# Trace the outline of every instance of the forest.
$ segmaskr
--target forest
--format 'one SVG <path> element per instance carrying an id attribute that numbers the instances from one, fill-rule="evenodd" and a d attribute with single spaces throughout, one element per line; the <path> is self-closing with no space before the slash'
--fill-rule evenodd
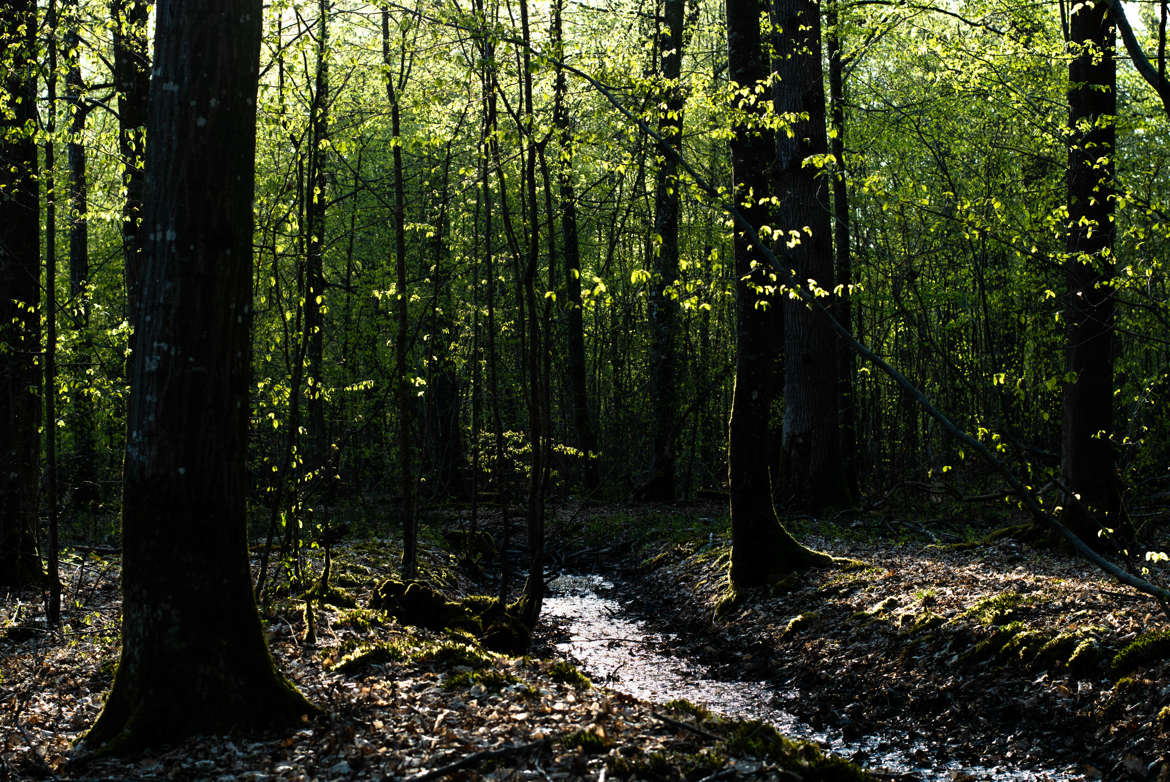
<path id="1" fill-rule="evenodd" d="M 1170 153 L 1169 0 L 105 0 L 4 0 L 0 5 L 0 779 L 554 780 L 1170 780 L 1170 279 Z"/>

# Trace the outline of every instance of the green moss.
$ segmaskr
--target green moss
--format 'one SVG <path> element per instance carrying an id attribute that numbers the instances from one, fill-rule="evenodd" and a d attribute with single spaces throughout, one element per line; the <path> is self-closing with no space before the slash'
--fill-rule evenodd
<path id="1" fill-rule="evenodd" d="M 782 634 L 783 638 L 800 632 L 808 628 L 818 617 L 817 612 L 804 612 L 792 618 L 787 624 Z"/>
<path id="2" fill-rule="evenodd" d="M 579 750 L 585 754 L 597 754 L 606 750 L 610 743 L 600 731 L 578 730 L 561 737 L 561 744 L 568 750 Z"/>
<path id="3" fill-rule="evenodd" d="M 725 766 L 728 758 L 715 751 L 705 749 L 697 753 L 666 752 L 660 751 L 644 754 L 638 751 L 626 756 L 613 754 L 606 758 L 607 772 L 610 777 L 646 780 L 650 782 L 676 782 L 707 777 Z"/>
<path id="4" fill-rule="evenodd" d="M 446 678 L 443 685 L 445 690 L 469 689 L 477 685 L 481 686 L 490 691 L 498 691 L 509 684 L 518 683 L 519 680 L 510 674 L 496 670 L 474 670 L 457 672 Z"/>
<path id="5" fill-rule="evenodd" d="M 1170 654 L 1170 630 L 1162 630 L 1148 633 L 1141 635 L 1114 656 L 1110 665 L 1110 673 L 1115 677 L 1121 676 L 1137 669 L 1166 659 Z"/>
<path id="6" fill-rule="evenodd" d="M 373 665 L 404 661 L 410 657 L 410 649 L 401 643 L 391 642 L 379 642 L 374 644 L 362 644 L 341 658 L 337 663 L 332 666 L 332 670 L 342 673 L 350 674 L 359 672 Z"/>
<path id="7" fill-rule="evenodd" d="M 354 608 L 357 604 L 357 600 L 354 595 L 344 589 L 331 584 L 323 585 L 318 582 L 310 589 L 304 593 L 305 597 L 314 600 L 320 605 L 331 605 L 343 608 Z"/>
<path id="8" fill-rule="evenodd" d="M 1025 626 L 1022 622 L 1016 621 L 1002 626 L 993 626 L 988 636 L 978 642 L 969 650 L 961 655 L 960 659 L 965 662 L 977 662 L 998 657 L 1005 645 L 1018 634 L 1025 631 Z"/>
<path id="9" fill-rule="evenodd" d="M 1025 630 L 1016 634 L 1002 645 L 999 651 L 999 657 L 1006 662 L 1019 662 L 1026 665 L 1031 663 L 1038 653 L 1051 638 L 1050 634 L 1037 630 Z"/>
<path id="10" fill-rule="evenodd" d="M 1035 602 L 1035 598 L 1023 596 L 1013 592 L 1006 592 L 1000 594 L 980 599 L 970 608 L 962 614 L 961 618 L 971 619 L 986 626 L 1006 625 L 1019 619 L 1021 615 L 1020 608 Z"/>
<path id="11" fill-rule="evenodd" d="M 1087 638 L 1080 641 L 1067 660 L 1066 667 L 1073 676 L 1084 677 L 1095 674 L 1101 667 L 1105 654 L 1097 640 L 1092 638 Z"/>
<path id="12" fill-rule="evenodd" d="M 806 778 L 820 780 L 824 782 L 855 782 L 872 778 L 855 765 L 842 758 L 826 755 L 813 743 L 791 740 L 783 736 L 767 723 L 752 720 L 732 723 L 726 737 L 720 747 L 732 756 L 746 755 L 771 761 Z"/>
<path id="13" fill-rule="evenodd" d="M 476 669 L 486 668 L 492 666 L 494 661 L 490 653 L 469 644 L 452 641 L 447 641 L 425 649 L 415 657 L 417 662 L 426 663 L 447 667 L 457 667 L 461 666 Z"/>
<path id="14" fill-rule="evenodd" d="M 353 608 L 341 610 L 333 623 L 334 628 L 348 628 L 368 633 L 375 629 L 389 624 L 390 618 L 387 614 L 367 609 Z"/>
<path id="15" fill-rule="evenodd" d="M 549 668 L 547 672 L 548 677 L 554 681 L 572 686 L 577 689 L 588 689 L 592 687 L 591 681 L 573 665 L 565 661 L 555 661 Z"/>
<path id="16" fill-rule="evenodd" d="M 667 711 L 687 715 L 695 719 L 700 722 L 711 719 L 713 715 L 708 709 L 684 699 L 677 699 L 666 702 L 662 707 Z"/>
<path id="17" fill-rule="evenodd" d="M 1170 732 L 1170 706 L 1163 706 L 1155 718 L 1154 724 L 1162 734 Z"/>
<path id="18" fill-rule="evenodd" d="M 945 617 L 933 611 L 925 610 L 917 613 L 904 615 L 901 622 L 902 627 L 910 634 L 918 634 L 927 633 L 941 626 L 946 623 Z"/>
<path id="19" fill-rule="evenodd" d="M 886 613 L 899 607 L 899 600 L 895 597 L 891 596 L 884 599 L 866 609 L 865 613 L 874 617 L 879 617 Z"/>

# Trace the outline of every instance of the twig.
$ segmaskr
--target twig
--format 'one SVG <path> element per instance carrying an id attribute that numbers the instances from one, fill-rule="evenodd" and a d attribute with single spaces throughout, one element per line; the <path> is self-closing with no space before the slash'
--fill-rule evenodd
<path id="1" fill-rule="evenodd" d="M 427 782 L 427 780 L 438 779 L 459 770 L 479 765 L 483 761 L 505 757 L 517 754 L 522 754 L 543 748 L 548 744 L 547 738 L 526 744 L 512 745 L 496 749 L 486 750 L 470 754 L 454 761 L 414 776 L 401 778 L 403 782 Z"/>

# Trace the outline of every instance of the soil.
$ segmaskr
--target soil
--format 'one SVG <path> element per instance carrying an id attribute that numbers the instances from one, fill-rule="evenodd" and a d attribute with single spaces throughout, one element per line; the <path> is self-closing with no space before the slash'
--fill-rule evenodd
<path id="1" fill-rule="evenodd" d="M 801 524 L 803 541 L 862 564 L 811 571 L 783 587 L 726 598 L 726 521 L 720 506 L 563 509 L 550 526 L 552 569 L 619 569 L 630 589 L 631 609 L 687 638 L 685 652 L 705 659 L 729 678 L 766 679 L 800 694 L 787 706 L 809 723 L 835 726 L 852 736 L 874 732 L 922 738 L 937 750 L 973 760 L 1000 759 L 1057 768 L 1072 766 L 1089 779 L 1169 780 L 1170 668 L 1161 655 L 1130 660 L 1123 673 L 1111 670 L 1112 657 L 1145 632 L 1165 625 L 1160 609 L 1075 559 L 1008 539 L 971 547 L 938 546 L 930 539 L 953 540 L 972 533 L 868 520 L 852 526 Z M 393 574 L 401 551 L 391 539 L 348 541 L 334 550 L 334 589 L 314 613 L 315 638 L 306 639 L 304 601 L 283 591 L 262 619 L 281 669 L 329 715 L 295 731 L 261 736 L 200 737 L 138 757 L 71 763 L 71 747 L 96 716 L 117 664 L 119 611 L 117 552 L 75 548 L 62 557 L 66 620 L 59 632 L 46 629 L 37 592 L 0 595 L 0 779 L 356 780 L 511 779 L 815 780 L 856 778 L 856 770 L 826 764 L 815 747 L 788 747 L 763 726 L 719 719 L 687 704 L 653 705 L 582 682 L 570 666 L 554 658 L 549 635 L 539 637 L 528 657 L 488 653 L 461 631 L 415 629 L 365 607 L 378 580 Z M 440 528 L 462 525 L 454 514 L 433 524 L 434 541 L 424 548 L 424 578 L 453 597 L 484 590 L 500 560 L 455 557 L 441 549 Z M 1044 656 L 1040 641 L 1068 635 L 1096 650 L 1070 669 L 1070 650 Z M 308 552 L 307 573 L 320 573 L 319 552 Z"/>
<path id="2" fill-rule="evenodd" d="M 850 530 L 797 521 L 804 542 L 853 564 L 809 571 L 785 584 L 740 595 L 729 602 L 726 574 L 729 541 L 713 532 L 705 543 L 680 542 L 626 570 L 628 605 L 653 627 L 675 632 L 683 648 L 674 652 L 704 659 L 712 669 L 728 679 L 770 680 L 778 692 L 797 693 L 784 706 L 808 724 L 839 729 L 847 739 L 879 733 L 930 746 L 937 758 L 953 757 L 969 763 L 1067 768 L 1094 780 L 1170 780 L 1170 669 L 1164 648 L 1151 659 L 1113 670 L 1115 656 L 1145 634 L 1165 627 L 1167 617 L 1155 602 L 1124 587 L 1086 563 L 1060 551 L 1007 538 L 980 544 L 939 544 L 939 529 L 902 528 L 898 544 L 865 540 L 877 525 L 889 537 L 889 523 L 871 519 Z M 1068 660 L 1079 646 L 1083 652 L 1071 667 Z"/>

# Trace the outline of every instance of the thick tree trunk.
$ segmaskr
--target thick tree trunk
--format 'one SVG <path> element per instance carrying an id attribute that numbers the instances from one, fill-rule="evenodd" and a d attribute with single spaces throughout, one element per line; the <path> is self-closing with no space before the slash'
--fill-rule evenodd
<path id="1" fill-rule="evenodd" d="M 146 271 L 135 321 L 140 349 L 134 353 L 124 478 L 122 653 L 113 687 L 101 714 L 83 743 L 86 750 L 119 753 L 171 741 L 193 734 L 234 729 L 255 730 L 290 724 L 314 709 L 277 671 L 265 645 L 250 587 L 245 511 L 251 309 L 252 214 L 255 113 L 261 10 L 257 0 L 164 0 L 158 4 L 155 68 L 149 121 L 143 255 Z"/>
<path id="2" fill-rule="evenodd" d="M 680 201 L 676 154 L 681 150 L 684 98 L 680 84 L 685 0 L 664 0 L 664 15 L 658 25 L 657 48 L 661 59 L 660 112 L 657 132 L 675 153 L 660 150 L 655 185 L 654 268 L 651 280 L 648 312 L 650 325 L 650 366 L 649 387 L 652 416 L 652 460 L 650 481 L 642 490 L 643 499 L 668 503 L 674 499 L 676 466 L 675 443 L 678 420 L 677 367 L 678 357 L 679 307 L 670 290 L 679 276 L 679 235 Z"/>
<path id="3" fill-rule="evenodd" d="M 781 525 L 773 507 L 768 461 L 760 456 L 767 453 L 767 423 L 771 402 L 770 364 L 775 363 L 774 343 L 768 338 L 769 312 L 755 305 L 768 294 L 762 289 L 770 283 L 763 257 L 741 231 L 734 238 L 736 289 L 736 362 L 728 450 L 729 483 L 732 532 L 731 582 L 738 588 L 768 583 L 784 574 L 828 558 L 802 547 Z M 771 137 L 759 124 L 737 126 L 731 145 L 735 203 L 740 205 L 748 221 L 756 226 L 767 224 L 769 209 L 764 201 L 769 191 L 768 173 L 759 161 L 771 159 L 775 151 Z M 767 77 L 759 21 L 763 6 L 760 0 L 727 0 L 726 11 L 730 78 L 738 85 L 749 87 L 760 83 Z M 743 108 L 760 111 L 746 104 Z"/>
<path id="4" fill-rule="evenodd" d="M 801 283 L 812 279 L 822 290 L 834 290 L 833 252 L 827 176 L 818 176 L 819 168 L 805 163 L 808 157 L 827 153 L 824 87 L 822 77 L 819 9 L 815 0 L 772 0 L 773 28 L 773 98 L 777 114 L 802 117 L 777 135 L 774 177 L 775 196 L 774 229 L 781 232 L 775 243 L 781 264 L 794 270 Z M 786 493 L 799 507 L 815 510 L 849 501 L 840 452 L 837 338 L 826 319 L 800 302 L 789 301 L 785 309 L 784 390 L 784 418 L 781 451 Z"/>
<path id="5" fill-rule="evenodd" d="M 1066 525 L 1087 542 L 1099 541 L 1098 530 L 1103 527 L 1120 531 L 1124 528 L 1112 444 L 1114 290 L 1112 286 L 1114 229 L 1113 210 L 1116 95 L 1115 90 L 1114 30 L 1105 0 L 1078 5 L 1070 18 L 1072 58 L 1069 75 L 1070 134 L 1067 179 L 1068 228 L 1066 236 L 1066 368 L 1077 378 L 1064 386 L 1062 429 L 1062 471 L 1064 484 L 1070 495 L 1064 498 Z"/>
<path id="6" fill-rule="evenodd" d="M 35 132 L 36 78 L 34 68 L 36 5 L 32 0 L 8 1 L 0 15 L 0 84 L 4 95 L 16 97 L 0 114 L 0 586 L 26 586 L 40 581 L 43 572 L 34 547 L 38 508 L 39 429 L 41 412 L 39 365 L 39 207 Z"/>

